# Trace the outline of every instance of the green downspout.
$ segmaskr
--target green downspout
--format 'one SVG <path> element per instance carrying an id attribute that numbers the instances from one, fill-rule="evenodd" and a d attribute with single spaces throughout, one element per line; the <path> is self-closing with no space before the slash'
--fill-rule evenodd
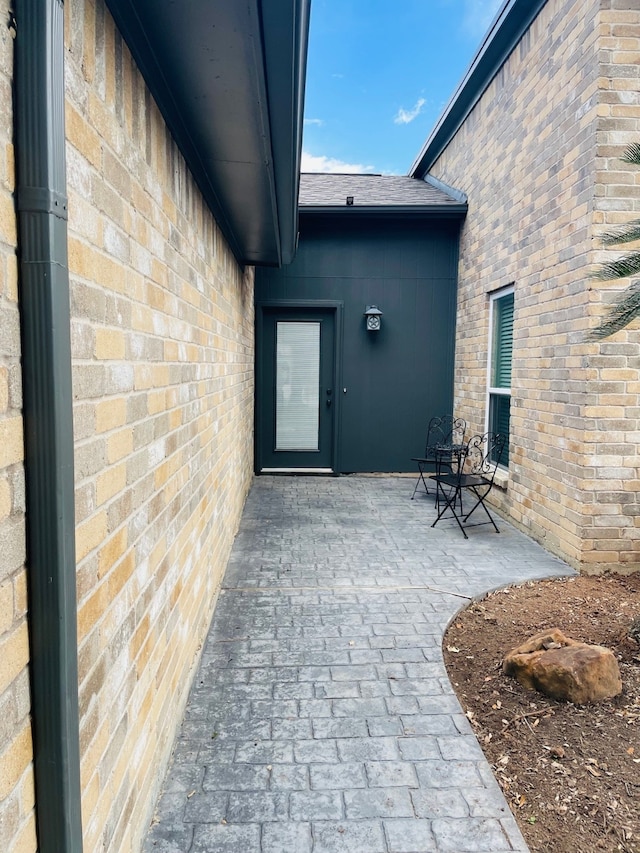
<path id="1" fill-rule="evenodd" d="M 19 292 L 21 309 L 27 499 L 27 553 L 36 801 L 39 853 L 82 853 L 80 784 L 75 553 L 74 484 L 69 281 L 67 258 L 67 213 L 64 116 L 64 20 L 62 0 L 15 0 L 16 27 L 15 56 L 15 128 L 19 238 Z"/>

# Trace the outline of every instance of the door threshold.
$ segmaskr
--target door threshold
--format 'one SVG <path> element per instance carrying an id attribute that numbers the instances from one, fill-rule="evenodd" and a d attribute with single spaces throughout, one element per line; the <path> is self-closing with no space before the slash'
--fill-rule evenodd
<path id="1" fill-rule="evenodd" d="M 335 472 L 330 468 L 308 468 L 283 467 L 279 468 L 260 468 L 260 474 L 304 474 L 311 475 L 315 474 L 320 475 L 332 474 Z"/>

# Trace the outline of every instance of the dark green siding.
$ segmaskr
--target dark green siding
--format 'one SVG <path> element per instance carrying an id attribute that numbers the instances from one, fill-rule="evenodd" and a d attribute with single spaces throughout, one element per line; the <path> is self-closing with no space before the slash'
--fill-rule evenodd
<path id="1" fill-rule="evenodd" d="M 340 472 L 385 472 L 414 470 L 410 457 L 422 453 L 428 418 L 452 411 L 453 392 L 458 226 L 456 222 L 366 220 L 346 223 L 344 215 L 335 221 L 303 219 L 298 252 L 290 267 L 256 270 L 256 303 L 276 301 L 340 300 L 344 304 L 342 357 L 338 372 L 338 463 Z M 383 311 L 381 331 L 367 333 L 363 313 L 369 304 L 375 304 Z M 260 440 L 260 410 L 257 414 L 257 440 Z"/>

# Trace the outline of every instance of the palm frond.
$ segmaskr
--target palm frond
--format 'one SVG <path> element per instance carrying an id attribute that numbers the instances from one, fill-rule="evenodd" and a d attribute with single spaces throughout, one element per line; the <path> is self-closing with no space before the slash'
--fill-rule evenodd
<path id="1" fill-rule="evenodd" d="M 640 316 L 640 281 L 634 281 L 624 292 L 620 298 L 609 310 L 605 317 L 596 328 L 588 333 L 587 340 L 600 340 L 609 336 L 630 324 L 633 320 Z M 640 251 L 635 251 L 615 260 L 603 263 L 588 277 L 604 281 L 628 277 L 640 273 Z M 616 230 L 606 234 L 602 238 L 604 245 L 614 245 L 634 242 L 640 239 L 640 219 L 636 219 Z M 640 143 L 634 142 L 626 148 L 621 158 L 624 162 L 635 165 L 640 165 Z"/>
<path id="2" fill-rule="evenodd" d="M 640 240 L 640 219 L 636 219 L 631 221 L 617 230 L 606 233 L 602 236 L 602 242 L 606 245 L 613 245 L 622 244 L 635 241 Z"/>
<path id="3" fill-rule="evenodd" d="M 635 252 L 618 259 L 601 264 L 600 267 L 590 274 L 590 277 L 596 280 L 603 280 L 603 281 L 626 277 L 640 273 L 640 252 Z"/>
<path id="4" fill-rule="evenodd" d="M 597 327 L 589 332 L 588 339 L 593 340 L 600 340 L 609 336 L 627 326 L 640 315 L 640 281 L 636 281 L 625 290 L 618 302 L 611 306 L 606 316 Z"/>
<path id="5" fill-rule="evenodd" d="M 640 165 L 640 143 L 633 143 L 628 146 L 623 155 L 621 159 L 625 162 Z"/>

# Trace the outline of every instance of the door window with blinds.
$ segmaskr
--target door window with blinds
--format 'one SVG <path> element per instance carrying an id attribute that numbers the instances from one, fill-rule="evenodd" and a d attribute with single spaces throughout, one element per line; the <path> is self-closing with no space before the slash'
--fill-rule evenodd
<path id="1" fill-rule="evenodd" d="M 281 451 L 317 451 L 319 447 L 320 360 L 320 322 L 279 321 L 276 325 L 276 364 L 275 449 Z"/>
<path id="2" fill-rule="evenodd" d="M 488 407 L 488 431 L 506 435 L 509 439 L 513 337 L 514 291 L 512 287 L 491 295 L 491 311 L 489 352 L 490 358 L 489 368 Z M 509 458 L 508 439 L 501 460 L 501 464 L 508 468 Z"/>

